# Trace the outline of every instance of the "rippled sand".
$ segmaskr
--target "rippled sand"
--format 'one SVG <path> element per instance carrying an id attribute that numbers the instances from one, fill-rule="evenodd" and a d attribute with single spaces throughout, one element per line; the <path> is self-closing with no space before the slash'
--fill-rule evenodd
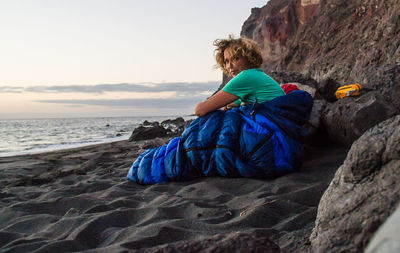
<path id="1" fill-rule="evenodd" d="M 33 155 L 0 158 L 0 181 L 1 187 L 0 200 L 0 252 L 122 252 L 126 251 L 141 252 L 198 252 L 219 250 L 223 252 L 274 252 L 279 250 L 278 246 L 285 251 L 308 252 L 310 248 L 308 237 L 314 224 L 318 202 L 336 170 L 345 159 L 346 149 L 308 149 L 308 156 L 301 171 L 284 176 L 274 180 L 263 180 L 239 178 L 206 178 L 188 182 L 177 182 L 146 186 L 139 185 L 126 179 L 126 174 L 133 161 L 144 149 L 157 146 L 167 141 L 165 138 L 131 143 L 123 141 L 80 148 Z"/>

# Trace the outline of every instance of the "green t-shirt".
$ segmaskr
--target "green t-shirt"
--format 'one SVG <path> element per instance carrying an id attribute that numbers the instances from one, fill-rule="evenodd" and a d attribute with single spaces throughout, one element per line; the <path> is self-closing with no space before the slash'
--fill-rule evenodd
<path id="1" fill-rule="evenodd" d="M 258 68 L 253 68 L 241 72 L 235 77 L 228 82 L 222 90 L 226 92 L 230 93 L 239 97 L 239 99 L 234 102 L 239 105 L 243 102 L 246 103 L 253 103 L 256 97 L 258 103 L 260 103 L 273 99 L 279 96 L 285 95 L 285 93 L 278 83 L 273 79 Z"/>

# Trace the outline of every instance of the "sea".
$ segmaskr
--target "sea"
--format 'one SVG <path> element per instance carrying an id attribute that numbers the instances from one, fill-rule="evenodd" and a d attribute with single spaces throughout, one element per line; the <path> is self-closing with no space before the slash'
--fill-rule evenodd
<path id="1" fill-rule="evenodd" d="M 0 119 L 0 157 L 14 156 L 18 155 L 31 154 L 59 150 L 97 144 L 129 139 L 133 130 L 146 120 L 150 122 L 156 121 L 161 122 L 167 119 L 174 119 L 178 117 L 182 117 L 186 120 L 194 118 L 193 116 L 147 116 L 145 117 L 109 117 L 87 118 L 65 118 L 21 119 Z"/>

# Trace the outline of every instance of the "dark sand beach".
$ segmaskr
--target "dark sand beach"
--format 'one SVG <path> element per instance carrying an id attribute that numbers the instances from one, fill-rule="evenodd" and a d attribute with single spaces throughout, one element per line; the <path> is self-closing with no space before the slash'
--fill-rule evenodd
<path id="1" fill-rule="evenodd" d="M 126 179 L 126 174 L 135 158 L 146 148 L 159 146 L 168 139 L 155 139 L 144 141 L 133 142 L 123 141 L 46 153 L 0 158 L 0 252 L 205 252 L 277 252 L 279 246 L 283 252 L 310 252 L 309 236 L 314 225 L 318 203 L 334 174 L 345 158 L 347 150 L 340 148 L 308 148 L 302 170 L 273 180 L 263 180 L 240 178 L 205 178 L 187 182 L 164 183 L 150 186 L 139 185 Z"/>

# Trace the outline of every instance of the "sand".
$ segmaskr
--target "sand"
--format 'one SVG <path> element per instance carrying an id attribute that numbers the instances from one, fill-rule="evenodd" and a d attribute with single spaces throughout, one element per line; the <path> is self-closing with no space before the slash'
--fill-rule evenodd
<path id="1" fill-rule="evenodd" d="M 340 148 L 308 148 L 306 159 L 300 171 L 272 180 L 264 180 L 240 178 L 204 178 L 188 182 L 176 182 L 145 186 L 126 180 L 126 174 L 135 158 L 145 149 L 165 143 L 167 138 L 134 142 L 122 141 L 54 152 L 10 157 L 0 157 L 0 252 L 205 252 L 278 252 L 280 247 L 283 252 L 310 252 L 309 236 L 314 223 L 319 201 L 337 169 L 344 160 L 347 150 Z"/>

